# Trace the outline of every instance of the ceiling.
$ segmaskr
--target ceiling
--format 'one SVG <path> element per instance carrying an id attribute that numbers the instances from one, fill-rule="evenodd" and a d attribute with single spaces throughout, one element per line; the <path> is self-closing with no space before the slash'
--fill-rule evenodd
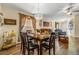
<path id="1" fill-rule="evenodd" d="M 39 13 L 43 15 L 45 16 L 43 17 L 49 18 L 53 18 L 53 17 L 57 15 L 55 14 L 57 14 L 67 5 L 69 4 L 67 3 L 38 3 L 40 4 L 36 3 L 10 3 L 11 6 L 15 6 L 17 8 L 30 13 L 33 14 L 37 14 L 38 13 L 38 9 L 39 9 Z M 38 8 L 38 6 L 39 6 L 39 7 Z M 60 14 L 59 13 L 59 15 L 60 15 Z"/>

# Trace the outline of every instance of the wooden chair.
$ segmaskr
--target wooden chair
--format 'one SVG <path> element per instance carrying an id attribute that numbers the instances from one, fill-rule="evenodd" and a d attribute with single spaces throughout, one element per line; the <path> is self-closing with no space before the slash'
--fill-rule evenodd
<path id="1" fill-rule="evenodd" d="M 39 46 L 36 44 L 32 43 L 31 39 L 32 41 L 32 38 L 31 37 L 26 34 L 28 33 L 22 33 L 21 31 L 20 35 L 21 33 L 21 40 L 22 44 L 21 42 L 22 49 L 22 53 L 24 56 L 27 48 L 28 54 L 29 56 L 31 51 L 34 52 L 34 49 L 37 49 L 39 55 Z"/>
<path id="2" fill-rule="evenodd" d="M 55 56 L 55 41 L 56 37 L 54 32 L 52 32 L 50 38 L 47 39 L 47 41 L 46 39 L 44 43 L 42 43 L 42 47 L 43 47 L 47 50 L 49 50 L 49 56 L 51 53 L 51 48 L 53 48 L 53 53 Z"/>

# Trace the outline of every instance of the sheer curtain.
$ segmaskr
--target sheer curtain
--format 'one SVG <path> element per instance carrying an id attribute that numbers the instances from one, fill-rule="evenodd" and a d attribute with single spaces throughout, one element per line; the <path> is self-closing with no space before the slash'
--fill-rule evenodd
<path id="1" fill-rule="evenodd" d="M 26 30 L 28 30 L 32 29 L 34 31 L 36 27 L 36 21 L 34 17 L 28 15 L 20 14 L 20 31 L 26 32 Z M 27 18 L 31 17 L 30 18 L 30 19 Z"/>

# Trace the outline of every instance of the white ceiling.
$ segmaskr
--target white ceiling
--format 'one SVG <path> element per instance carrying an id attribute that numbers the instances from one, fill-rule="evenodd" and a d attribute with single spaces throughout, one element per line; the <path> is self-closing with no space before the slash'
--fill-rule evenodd
<path id="1" fill-rule="evenodd" d="M 39 3 L 39 13 L 43 14 L 45 17 L 49 18 L 54 16 L 62 10 L 68 3 Z M 35 14 L 38 12 L 38 4 L 36 3 L 10 3 L 10 5 L 15 6 L 17 8 L 30 13 Z"/>

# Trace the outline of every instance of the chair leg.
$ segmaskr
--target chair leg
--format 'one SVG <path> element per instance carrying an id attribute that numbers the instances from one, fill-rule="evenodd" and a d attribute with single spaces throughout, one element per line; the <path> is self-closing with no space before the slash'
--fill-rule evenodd
<path id="1" fill-rule="evenodd" d="M 49 47 L 49 55 L 51 55 L 51 50 L 50 52 L 51 49 Z"/>
<path id="2" fill-rule="evenodd" d="M 51 54 L 50 51 L 51 47 L 50 49 L 50 42 L 49 45 L 49 56 Z"/>
<path id="3" fill-rule="evenodd" d="M 24 56 L 26 51 L 25 47 L 23 47 L 22 53 Z"/>
<path id="4" fill-rule="evenodd" d="M 21 45 L 21 52 L 24 56 L 24 48 L 22 44 Z"/>
<path id="5" fill-rule="evenodd" d="M 30 55 L 30 50 L 28 48 L 28 55 Z"/>
<path id="6" fill-rule="evenodd" d="M 39 47 L 37 48 L 38 54 L 39 56 Z"/>
<path id="7" fill-rule="evenodd" d="M 53 48 L 53 53 L 55 56 L 55 45 Z"/>

